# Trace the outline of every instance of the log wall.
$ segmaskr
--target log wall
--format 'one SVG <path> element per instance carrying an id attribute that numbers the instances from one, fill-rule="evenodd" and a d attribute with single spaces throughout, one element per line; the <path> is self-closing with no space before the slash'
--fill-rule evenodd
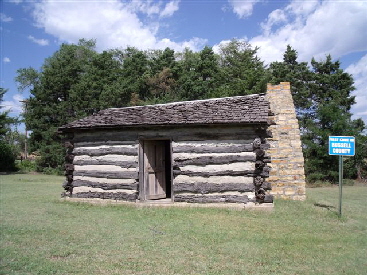
<path id="1" fill-rule="evenodd" d="M 133 201 L 139 200 L 139 139 L 170 139 L 172 148 L 173 190 L 173 201 L 178 202 L 203 203 L 237 203 L 260 202 L 272 202 L 271 196 L 264 198 L 270 188 L 263 180 L 270 175 L 266 164 L 271 161 L 264 151 L 269 147 L 266 143 L 267 132 L 261 128 L 238 126 L 221 126 L 211 127 L 154 128 L 132 128 L 125 130 L 112 130 L 76 132 L 73 136 L 69 136 L 66 145 L 68 151 L 66 169 L 67 180 L 64 186 L 67 195 L 78 198 L 96 198 Z M 262 179 L 260 185 L 255 184 L 255 177 Z M 259 196 L 259 186 L 261 186 L 264 196 Z M 256 149 L 253 145 L 256 140 L 260 141 Z"/>
<path id="2" fill-rule="evenodd" d="M 78 198 L 96 198 L 120 200 L 131 201 L 135 201 L 138 196 L 138 145 L 136 141 L 130 140 L 114 141 L 90 140 L 96 138 L 97 140 L 99 135 L 104 135 L 103 131 L 102 132 L 89 133 L 82 143 L 78 141 L 81 139 L 80 134 L 76 133 L 73 140 L 68 142 L 73 144 L 73 149 L 67 158 L 73 159 L 72 166 L 66 167 L 66 169 L 72 170 L 72 190 L 69 195 Z"/>

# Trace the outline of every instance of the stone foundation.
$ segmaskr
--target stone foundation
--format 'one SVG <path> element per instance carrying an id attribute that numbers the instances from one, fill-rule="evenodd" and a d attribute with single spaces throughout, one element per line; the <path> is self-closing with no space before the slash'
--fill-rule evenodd
<path id="1" fill-rule="evenodd" d="M 304 167 L 304 161 L 300 136 L 299 124 L 297 119 L 289 82 L 282 82 L 278 85 L 272 85 L 268 84 L 267 89 L 267 99 L 270 103 L 270 108 L 273 115 L 271 118 L 276 124 L 268 127 L 272 134 L 272 138 L 267 138 L 271 148 L 268 151 L 271 157 L 271 167 L 270 176 L 268 180 L 272 186 L 271 194 L 278 198 L 297 200 L 304 200 L 306 197 L 305 178 Z"/>

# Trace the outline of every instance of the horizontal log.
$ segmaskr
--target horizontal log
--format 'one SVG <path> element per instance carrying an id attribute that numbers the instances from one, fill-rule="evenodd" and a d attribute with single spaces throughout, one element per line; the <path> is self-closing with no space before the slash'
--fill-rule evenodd
<path id="1" fill-rule="evenodd" d="M 109 154 L 107 155 L 97 156 L 79 155 L 74 158 L 74 161 L 85 160 L 93 160 L 98 161 L 102 160 L 113 161 L 134 161 L 134 162 L 138 160 L 138 156 L 132 156 L 117 154 Z"/>
<path id="2" fill-rule="evenodd" d="M 138 191 L 135 190 L 119 189 L 105 190 L 100 188 L 96 188 L 85 186 L 80 186 L 76 187 L 73 187 L 73 194 L 89 192 L 109 193 L 121 193 L 134 194 Z"/>
<path id="3" fill-rule="evenodd" d="M 212 184 L 223 184 L 227 183 L 244 184 L 253 184 L 253 178 L 251 177 L 239 176 L 218 176 L 204 177 L 196 176 L 198 177 L 182 175 L 178 175 L 174 180 L 174 184 L 185 183 L 193 184 L 198 182 Z"/>
<path id="4" fill-rule="evenodd" d="M 124 171 L 107 171 L 81 170 L 77 170 L 72 174 L 75 176 L 85 176 L 98 178 L 117 179 L 138 179 L 138 172 Z"/>
<path id="5" fill-rule="evenodd" d="M 75 143 L 86 142 L 109 142 L 125 140 L 126 141 L 135 141 L 140 138 L 157 139 L 170 139 L 182 141 L 187 140 L 197 140 L 220 139 L 224 140 L 237 139 L 241 139 L 244 137 L 251 139 L 257 137 L 257 135 L 252 128 L 245 128 L 217 127 L 203 127 L 199 128 L 195 127 L 175 127 L 155 128 L 153 127 L 149 129 L 141 129 L 137 128 L 124 131 L 115 131 L 107 130 L 91 133 L 83 132 L 76 135 L 73 140 Z"/>
<path id="6" fill-rule="evenodd" d="M 253 155 L 239 156 L 241 155 L 224 155 L 222 156 L 204 156 L 192 158 L 187 158 L 175 159 L 174 164 L 179 165 L 177 166 L 190 165 L 195 165 L 204 166 L 214 164 L 227 164 L 239 162 L 250 161 L 254 162 L 257 158 Z"/>
<path id="7" fill-rule="evenodd" d="M 138 148 L 130 147 L 105 147 L 93 149 L 89 149 L 88 147 L 82 147 L 78 148 L 74 148 L 73 153 L 76 155 L 80 155 L 99 156 L 111 154 L 120 155 L 137 156 L 138 154 Z"/>
<path id="8" fill-rule="evenodd" d="M 91 143 L 127 141 L 136 141 L 141 138 L 158 139 L 171 139 L 175 141 L 183 141 L 206 140 L 210 139 L 215 140 L 221 139 L 222 140 L 243 139 L 244 138 L 252 140 L 258 136 L 255 127 L 252 125 L 243 125 L 239 126 L 227 125 L 190 126 L 189 126 L 185 126 L 151 127 L 136 127 L 121 129 L 106 129 L 82 131 L 76 132 L 73 141 L 76 143 L 83 143 L 87 142 Z"/>
<path id="9" fill-rule="evenodd" d="M 246 162 L 238 162 L 226 164 L 218 164 L 204 165 L 206 166 L 200 165 L 190 165 L 178 166 L 176 162 L 173 167 L 174 170 L 184 171 L 201 172 L 209 172 L 230 171 L 237 171 L 250 170 L 254 169 L 254 162 L 250 162 L 248 161 Z"/>
<path id="10" fill-rule="evenodd" d="M 91 198 L 110 199 L 116 200 L 131 201 L 136 201 L 137 197 L 138 197 L 138 193 L 130 194 L 122 192 L 117 193 L 111 192 L 82 192 L 71 195 L 74 198 Z"/>
<path id="11" fill-rule="evenodd" d="M 151 128 L 145 131 L 139 132 L 139 136 L 143 138 L 167 138 L 171 139 L 175 141 L 194 141 L 217 140 L 223 140 L 242 139 L 245 137 L 249 139 L 254 139 L 256 135 L 254 128 L 250 127 L 242 126 L 232 126 L 224 125 L 220 126 L 216 125 L 210 126 L 200 126 L 166 127 L 162 128 L 162 127 Z"/>
<path id="12" fill-rule="evenodd" d="M 257 169 L 261 169 L 262 170 L 265 166 L 265 162 L 264 162 L 261 160 L 256 160 L 255 164 L 255 168 Z"/>
<path id="13" fill-rule="evenodd" d="M 115 179 L 99 178 L 83 176 L 76 176 L 72 179 L 77 180 L 84 180 L 97 183 L 116 184 L 121 184 L 119 183 L 128 184 L 133 184 L 137 182 L 136 179 Z"/>
<path id="14" fill-rule="evenodd" d="M 265 196 L 265 197 L 263 201 L 265 203 L 273 203 L 273 195 L 268 194 L 266 195 Z"/>
<path id="15" fill-rule="evenodd" d="M 74 165 L 72 164 L 66 164 L 64 165 L 65 169 L 65 170 L 69 171 L 73 171 L 74 169 Z"/>
<path id="16" fill-rule="evenodd" d="M 75 155 L 73 154 L 67 154 L 65 157 L 65 162 L 70 163 L 72 163 L 74 159 Z"/>
<path id="17" fill-rule="evenodd" d="M 253 148 L 252 144 L 239 144 L 223 145 L 207 144 L 199 146 L 195 145 L 196 144 L 191 145 L 187 144 L 188 145 L 176 146 L 172 146 L 174 147 L 172 149 L 174 153 L 234 153 L 249 152 L 253 152 Z M 270 144 L 261 144 L 260 148 L 261 150 L 265 150 L 270 148 Z"/>
<path id="18" fill-rule="evenodd" d="M 108 145 L 114 142 L 123 142 L 121 143 L 130 142 L 136 142 L 138 139 L 138 132 L 124 131 L 103 130 L 105 131 L 84 132 L 76 133 L 76 134 L 73 140 L 74 144 L 87 143 L 94 143 L 98 144 L 100 143 L 104 143 Z"/>
<path id="19" fill-rule="evenodd" d="M 73 183 L 72 183 L 74 187 L 87 186 L 87 187 L 100 188 L 104 190 L 126 189 L 129 190 L 138 190 L 138 183 L 131 184 L 119 183 L 110 184 L 108 183 L 99 183 L 86 180 L 74 180 Z"/>
<path id="20" fill-rule="evenodd" d="M 109 172 L 136 172 L 137 170 L 137 168 L 130 168 L 122 167 L 114 165 L 75 165 L 75 169 L 73 170 L 77 171 L 81 170 L 82 171 L 90 171 Z"/>
<path id="21" fill-rule="evenodd" d="M 174 177 L 176 177 L 180 175 L 183 175 L 191 177 L 195 177 L 197 176 L 207 178 L 207 177 L 220 176 L 231 176 L 236 177 L 240 176 L 249 177 L 261 176 L 261 177 L 265 178 L 269 177 L 269 171 L 252 170 L 234 171 L 230 170 L 220 171 L 207 172 L 193 171 L 185 171 L 175 170 L 175 166 L 173 172 Z"/>
<path id="22" fill-rule="evenodd" d="M 201 146 L 187 145 L 183 146 L 173 147 L 173 152 L 176 153 L 234 153 L 247 152 L 251 152 L 253 151 L 252 146 L 251 144 L 232 144 L 234 145 L 226 146 L 206 146 L 208 145 Z"/>
<path id="23" fill-rule="evenodd" d="M 65 139 L 73 139 L 75 135 L 73 132 L 65 132 L 62 134 Z"/>
<path id="24" fill-rule="evenodd" d="M 175 183 L 173 186 L 173 191 L 176 193 L 184 192 L 201 193 L 199 194 L 217 193 L 230 191 L 249 192 L 255 191 L 254 190 L 254 185 L 252 184 L 242 184 L 232 183 L 218 184 L 200 183 L 196 183 L 192 184 L 188 183 Z"/>
<path id="25" fill-rule="evenodd" d="M 217 133 L 215 129 L 212 132 L 204 133 L 199 130 L 195 132 L 190 131 L 189 129 L 182 131 L 181 133 L 179 129 L 172 131 L 165 131 L 160 129 L 155 132 L 152 131 L 144 132 L 145 131 L 132 133 L 132 132 L 113 135 L 107 135 L 106 136 L 107 132 L 101 132 L 99 135 L 89 136 L 82 135 L 77 137 L 73 140 L 77 145 L 82 144 L 82 146 L 86 146 L 88 142 L 88 144 L 102 145 L 103 144 L 111 144 L 116 143 L 122 140 L 125 141 L 130 141 L 135 144 L 140 139 L 170 139 L 176 141 L 203 141 L 212 139 L 223 140 L 231 140 L 236 139 L 240 140 L 244 138 L 255 138 L 257 135 L 252 132 L 244 133 L 246 132 L 230 133 Z"/>
<path id="26" fill-rule="evenodd" d="M 214 176 L 247 176 L 252 177 L 254 174 L 254 170 L 233 171 L 232 170 L 218 171 L 205 172 L 195 171 L 187 171 L 173 170 L 174 177 L 175 176 L 181 175 L 192 176 L 209 177 Z"/>
<path id="27" fill-rule="evenodd" d="M 62 185 L 62 186 L 65 190 L 69 190 L 69 188 L 73 188 L 72 182 L 64 181 Z"/>
<path id="28" fill-rule="evenodd" d="M 270 182 L 263 182 L 261 186 L 261 188 L 263 188 L 265 190 L 271 190 L 272 189 L 271 184 Z"/>
<path id="29" fill-rule="evenodd" d="M 259 149 L 260 149 L 261 144 L 262 142 L 260 137 L 257 137 L 257 139 L 256 137 L 252 143 L 253 147 L 254 150 Z"/>
<path id="30" fill-rule="evenodd" d="M 240 139 L 223 140 L 216 138 L 217 139 L 206 140 L 194 141 L 196 140 L 178 141 L 173 141 L 172 144 L 173 147 L 177 147 L 189 145 L 193 146 L 197 146 L 210 145 L 214 147 L 215 146 L 228 146 L 234 144 L 243 145 L 247 144 L 251 144 L 253 141 L 252 139 L 248 139 L 244 137 Z"/>
<path id="31" fill-rule="evenodd" d="M 260 159 L 264 158 L 265 154 L 265 150 L 258 148 L 260 149 L 255 149 L 254 151 L 256 155 L 256 158 L 259 159 Z"/>
<path id="32" fill-rule="evenodd" d="M 246 176 L 257 177 L 255 176 L 260 176 L 264 178 L 268 178 L 269 176 L 269 171 L 255 170 L 253 174 L 249 174 Z"/>
<path id="33" fill-rule="evenodd" d="M 178 202 L 197 203 L 242 203 L 246 204 L 250 201 L 247 195 L 240 196 L 232 195 L 215 196 L 199 195 L 175 195 L 174 198 L 174 202 Z"/>
<path id="34" fill-rule="evenodd" d="M 65 141 L 64 146 L 64 147 L 69 148 L 74 148 L 74 146 L 73 141 L 69 140 L 67 141 Z"/>
<path id="35" fill-rule="evenodd" d="M 64 174 L 67 178 L 71 176 L 73 176 L 74 172 L 74 170 L 66 170 L 65 169 Z"/>
<path id="36" fill-rule="evenodd" d="M 206 133 L 202 132 L 191 133 L 179 135 L 176 134 L 173 138 L 175 140 L 179 141 L 183 141 L 188 140 L 186 141 L 195 140 L 199 141 L 204 140 L 202 141 L 213 139 L 223 140 L 227 140 L 238 139 L 238 140 L 249 137 L 253 136 L 253 137 L 257 136 L 253 133 L 240 133 L 242 132 L 230 134 L 232 133 L 218 133 L 215 131 L 214 131 Z"/>
<path id="37" fill-rule="evenodd" d="M 124 145 L 136 145 L 140 142 L 137 140 L 125 140 L 109 141 L 111 140 L 103 141 L 87 141 L 83 140 L 85 141 L 75 142 L 74 141 L 74 146 L 77 148 L 82 147 L 86 147 L 105 146 Z"/>
<path id="38" fill-rule="evenodd" d="M 265 144 L 261 144 L 260 147 L 260 149 L 265 150 L 269 149 L 270 148 L 270 144 L 266 143 Z"/>
<path id="39" fill-rule="evenodd" d="M 119 161 L 94 159 L 87 159 L 85 160 L 79 159 L 74 161 L 74 165 L 113 165 L 126 168 L 134 168 L 138 167 L 138 162 L 136 161 Z"/>

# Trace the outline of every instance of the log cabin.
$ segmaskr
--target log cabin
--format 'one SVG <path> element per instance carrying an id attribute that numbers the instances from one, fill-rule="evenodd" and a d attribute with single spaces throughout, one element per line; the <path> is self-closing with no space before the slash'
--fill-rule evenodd
<path id="1" fill-rule="evenodd" d="M 67 152 L 65 168 L 66 181 L 63 186 L 65 190 L 62 196 L 77 199 L 99 199 L 138 203 L 204 205 L 234 205 L 242 207 L 272 206 L 274 197 L 303 200 L 305 197 L 303 161 L 298 125 L 288 82 L 284 82 L 279 85 L 268 85 L 268 94 L 260 94 L 142 106 L 105 109 L 96 114 L 70 123 L 59 128 L 59 132 L 65 137 L 65 145 Z M 283 173 L 284 164 L 290 173 Z"/>

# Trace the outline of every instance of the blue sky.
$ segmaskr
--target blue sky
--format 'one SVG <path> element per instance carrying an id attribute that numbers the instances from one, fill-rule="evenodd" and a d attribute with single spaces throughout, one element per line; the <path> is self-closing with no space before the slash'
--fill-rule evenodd
<path id="1" fill-rule="evenodd" d="M 30 96 L 27 91 L 19 92 L 14 81 L 17 69 L 32 67 L 39 70 L 45 59 L 57 51 L 61 43 L 77 43 L 80 38 L 97 39 L 97 50 L 101 50 L 130 46 L 134 46 L 140 49 L 159 49 L 170 47 L 178 51 L 188 47 L 194 50 L 201 50 L 206 44 L 216 49 L 221 44 L 233 38 L 244 39 L 254 46 L 260 46 L 258 54 L 267 64 L 276 60 L 280 61 L 288 43 L 299 52 L 299 61 L 310 61 L 313 56 L 317 60 L 324 59 L 327 54 L 331 54 L 334 59 L 342 61 L 342 68 L 354 76 L 356 89 L 353 93 L 356 97 L 356 103 L 351 110 L 355 118 L 361 117 L 367 125 L 367 0 L 341 1 L 292 0 L 286 1 L 262 0 L 164 0 L 157 1 L 149 0 L 66 0 L 40 1 L 7 0 L 0 1 L 1 61 L 1 87 L 10 90 L 5 95 L 3 105 L 11 110 L 11 115 L 16 116 L 21 113 L 21 105 L 19 101 Z"/>

